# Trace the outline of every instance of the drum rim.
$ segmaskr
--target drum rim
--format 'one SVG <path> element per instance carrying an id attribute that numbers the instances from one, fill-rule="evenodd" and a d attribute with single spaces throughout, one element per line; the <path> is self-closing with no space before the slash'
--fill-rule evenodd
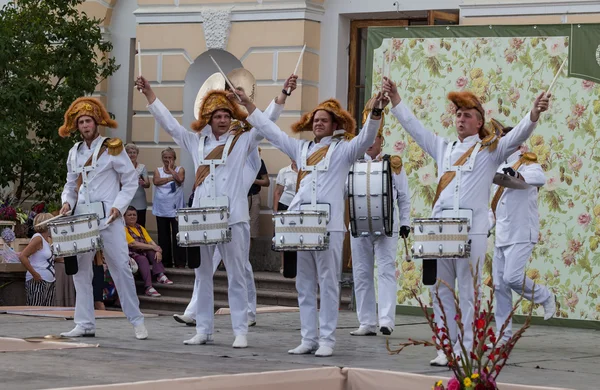
<path id="1" fill-rule="evenodd" d="M 203 213 L 201 212 L 212 211 L 226 211 L 230 208 L 226 206 L 216 206 L 214 207 L 190 208 L 182 208 L 177 210 L 176 213 L 177 215 L 182 214 L 189 214 L 194 212 Z"/>
<path id="2" fill-rule="evenodd" d="M 61 225 L 73 222 L 77 223 L 78 222 L 87 222 L 91 220 L 95 220 L 99 222 L 100 219 L 97 214 L 93 213 L 89 213 L 87 214 L 81 214 L 68 216 L 64 216 L 64 217 L 48 223 L 48 226 L 61 226 Z"/>
<path id="3" fill-rule="evenodd" d="M 440 223 L 446 223 L 455 222 L 468 223 L 469 219 L 467 218 L 443 218 L 439 217 L 441 218 L 415 218 L 412 220 L 414 224 L 423 223 L 423 222 L 439 224 Z"/>

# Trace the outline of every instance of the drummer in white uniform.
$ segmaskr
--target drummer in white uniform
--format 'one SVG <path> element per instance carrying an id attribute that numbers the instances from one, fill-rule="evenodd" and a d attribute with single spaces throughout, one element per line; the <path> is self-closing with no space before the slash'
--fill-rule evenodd
<path id="1" fill-rule="evenodd" d="M 59 135 L 67 137 L 78 130 L 84 141 L 76 143 L 70 151 L 67 161 L 67 181 L 62 194 L 62 207 L 59 213 L 64 214 L 74 210 L 74 214 L 97 214 L 100 219 L 100 236 L 104 245 L 103 251 L 106 263 L 116 286 L 124 314 L 134 327 L 136 339 L 146 339 L 148 335 L 142 314 L 139 309 L 139 302 L 130 265 L 123 219 L 124 214 L 138 188 L 138 175 L 123 147 L 122 141 L 116 138 L 110 139 L 100 136 L 98 126 L 117 128 L 117 123 L 110 116 L 100 101 L 86 97 L 75 100 L 65 114 L 65 121 L 59 130 Z M 63 337 L 95 337 L 95 321 L 92 282 L 92 263 L 96 253 L 88 252 L 77 256 L 78 271 L 73 276 L 76 293 L 76 300 L 74 320 L 76 327 L 69 332 L 61 333 Z M 111 223 L 107 225 L 108 219 L 112 219 Z"/>
<path id="2" fill-rule="evenodd" d="M 497 172 L 506 174 L 529 185 L 527 189 L 515 189 L 496 186 L 489 213 L 490 221 L 493 228 L 495 222 L 495 246 L 492 267 L 496 301 L 495 320 L 498 334 L 507 320 L 513 307 L 512 290 L 535 304 L 542 304 L 544 311 L 544 321 L 552 318 L 556 311 L 555 297 L 546 286 L 535 284 L 524 272 L 539 235 L 538 191 L 546 182 L 546 176 L 534 153 L 524 152 L 520 149 L 510 155 L 499 168 Z M 503 332 L 500 342 L 505 344 L 512 336 L 512 320 L 509 320 Z M 506 136 L 513 128 L 509 127 L 502 130 L 502 137 Z"/>
<path id="3" fill-rule="evenodd" d="M 257 304 L 256 291 L 252 267 L 249 260 L 250 244 L 248 240 L 247 247 L 244 251 L 247 260 L 245 265 L 248 296 L 248 326 L 256 326 L 256 306 Z M 284 108 L 287 97 L 296 89 L 297 83 L 297 75 L 291 75 L 285 82 L 281 93 L 271 103 L 264 112 L 274 122 L 278 120 Z M 249 155 L 244 166 L 244 180 L 243 187 L 248 191 L 253 183 L 261 167 L 261 161 L 258 148 L 254 148 Z M 196 314 L 199 284 L 199 280 L 195 281 L 192 298 L 182 315 L 178 314 L 173 315 L 175 321 L 191 326 L 196 325 Z M 213 272 L 216 272 L 218 266 L 222 259 L 221 255 L 217 248 L 213 257 Z M 211 131 L 210 126 L 206 126 L 202 131 L 202 135 L 208 135 Z M 237 126 L 236 122 L 231 126 Z"/>
<path id="4" fill-rule="evenodd" d="M 375 139 L 381 116 L 381 109 L 373 109 L 370 118 L 358 136 L 350 140 L 355 130 L 355 123 L 351 115 L 342 108 L 338 101 L 331 99 L 323 102 L 311 112 L 304 115 L 300 121 L 291 127 L 296 132 L 312 130 L 315 137 L 312 142 L 290 137 L 258 110 L 246 95 L 241 90 L 239 94 L 249 113 L 248 122 L 254 126 L 260 134 L 295 161 L 300 169 L 298 190 L 288 210 L 299 210 L 302 204 L 312 204 L 312 193 L 315 192 L 317 205 L 328 207 L 329 222 L 327 228 L 329 235 L 329 249 L 322 251 L 298 251 L 296 286 L 300 310 L 302 343 L 287 352 L 291 354 L 309 354 L 315 351 L 315 355 L 319 357 L 331 356 L 334 348 L 339 306 L 339 281 L 341 276 L 342 248 L 345 229 L 344 222 L 344 185 L 351 165 L 358 157 L 362 156 Z M 320 292 L 320 309 L 317 313 L 317 286 Z M 380 95 L 377 99 L 382 101 L 384 107 L 388 100 Z M 310 166 L 317 166 L 318 172 L 306 170 Z M 325 170 L 321 170 L 323 166 L 320 162 L 328 166 Z M 236 99 L 230 92 L 229 99 Z"/>
<path id="5" fill-rule="evenodd" d="M 469 260 L 463 259 L 446 259 L 437 261 L 437 277 L 452 287 L 458 282 L 464 332 L 462 341 L 467 351 L 472 350 L 473 338 L 472 328 L 474 300 L 474 282 L 471 272 L 472 266 L 476 278 L 475 285 L 479 286 L 487 245 L 488 219 L 488 204 L 493 179 L 498 166 L 510 156 L 532 133 L 542 112 L 548 109 L 550 95 L 541 94 L 535 99 L 532 109 L 508 135 L 499 140 L 493 135 L 488 136 L 484 128 L 485 120 L 485 113 L 479 100 L 471 92 L 454 92 L 447 95 L 457 108 L 455 122 L 458 140 L 452 141 L 424 128 L 406 105 L 402 103 L 395 83 L 385 77 L 383 90 L 389 94 L 393 107 L 390 111 L 399 121 L 402 126 L 425 152 L 432 156 L 437 164 L 439 181 L 436 196 L 433 203 L 432 217 L 441 218 L 468 218 L 471 227 L 469 237 L 471 244 Z M 462 350 L 457 338 L 457 324 L 454 320 L 456 313 L 454 303 L 453 292 L 438 281 L 432 288 L 432 294 L 438 293 L 444 307 L 449 329 L 449 336 L 455 355 L 468 360 L 469 356 L 462 356 Z M 435 296 L 433 301 L 435 319 L 439 328 L 444 327 L 441 309 Z M 446 355 L 442 350 L 438 350 L 438 356 L 431 361 L 431 365 L 444 366 L 448 364 Z"/>
<path id="6" fill-rule="evenodd" d="M 390 163 L 392 171 L 393 199 L 397 203 L 398 213 L 393 206 L 393 218 L 394 224 L 392 236 L 380 235 L 354 236 L 350 238 L 352 254 L 353 277 L 356 300 L 357 314 L 360 325 L 358 329 L 349 333 L 354 336 L 365 336 L 376 335 L 378 323 L 380 332 L 385 335 L 390 335 L 394 329 L 396 304 L 397 300 L 396 259 L 398 240 L 398 229 L 402 238 L 407 238 L 410 232 L 410 195 L 407 176 L 402 166 L 402 159 L 398 156 L 391 156 Z M 381 151 L 384 140 L 383 135 L 384 118 L 382 117 L 381 124 L 375 141 L 365 154 L 364 159 L 377 161 L 382 158 Z M 378 305 L 376 305 L 374 281 L 374 264 L 377 260 L 378 284 Z M 363 123 L 366 121 L 368 114 L 375 104 L 371 98 L 363 110 Z"/>

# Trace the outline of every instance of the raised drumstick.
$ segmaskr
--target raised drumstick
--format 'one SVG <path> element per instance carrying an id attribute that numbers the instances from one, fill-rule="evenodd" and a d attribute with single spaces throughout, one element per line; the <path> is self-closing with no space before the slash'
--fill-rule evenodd
<path id="1" fill-rule="evenodd" d="M 297 75 L 298 70 L 306 48 L 306 42 L 299 56 L 295 69 L 293 74 L 296 75 Z M 289 94 L 291 93 L 291 89 L 292 88 L 288 87 L 287 92 Z"/>
<path id="2" fill-rule="evenodd" d="M 242 102 L 241 98 L 239 97 L 235 91 L 235 88 L 221 68 L 213 57 L 209 55 L 209 56 L 224 78 L 227 84 L 228 84 L 232 91 L 239 101 L 240 102 Z"/>

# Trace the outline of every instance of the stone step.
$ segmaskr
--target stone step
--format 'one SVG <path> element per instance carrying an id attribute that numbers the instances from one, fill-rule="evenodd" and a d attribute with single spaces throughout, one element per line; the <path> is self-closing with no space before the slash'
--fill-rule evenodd
<path id="1" fill-rule="evenodd" d="M 175 313 L 183 314 L 189 302 L 189 298 L 184 298 L 164 296 L 158 297 L 150 297 L 143 294 L 138 295 L 140 303 L 140 308 L 142 311 L 147 310 L 157 311 L 176 314 Z M 228 307 L 227 301 L 215 301 L 214 304 L 215 311 L 221 308 Z"/>

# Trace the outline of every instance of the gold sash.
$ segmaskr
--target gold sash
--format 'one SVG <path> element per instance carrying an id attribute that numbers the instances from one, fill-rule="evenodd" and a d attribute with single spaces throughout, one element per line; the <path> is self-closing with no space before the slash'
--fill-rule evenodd
<path id="1" fill-rule="evenodd" d="M 321 148 L 310 155 L 307 159 L 307 165 L 312 166 L 316 165 L 324 159 L 331 145 Z M 296 192 L 298 191 L 301 181 L 307 176 L 310 171 L 304 171 L 300 169 L 298 172 L 296 187 Z"/>
<path id="2" fill-rule="evenodd" d="M 194 185 L 193 189 L 195 190 L 198 186 L 200 186 L 209 174 L 210 172 L 210 165 L 200 165 L 196 172 L 196 176 Z M 221 159 L 223 155 L 225 144 L 216 146 L 207 156 L 206 159 L 209 160 L 217 159 Z M 244 131 L 238 131 L 234 136 L 234 138 L 232 142 L 228 153 L 230 153 L 233 149 L 236 143 L 243 132 Z"/>
<path id="3" fill-rule="evenodd" d="M 532 163 L 537 162 L 537 156 L 533 153 L 526 153 L 521 155 L 519 159 L 512 167 L 516 172 L 523 164 L 528 165 Z M 496 212 L 497 206 L 502 195 L 506 187 L 499 186 L 495 193 L 491 203 L 491 207 L 495 218 L 496 216 Z"/>

